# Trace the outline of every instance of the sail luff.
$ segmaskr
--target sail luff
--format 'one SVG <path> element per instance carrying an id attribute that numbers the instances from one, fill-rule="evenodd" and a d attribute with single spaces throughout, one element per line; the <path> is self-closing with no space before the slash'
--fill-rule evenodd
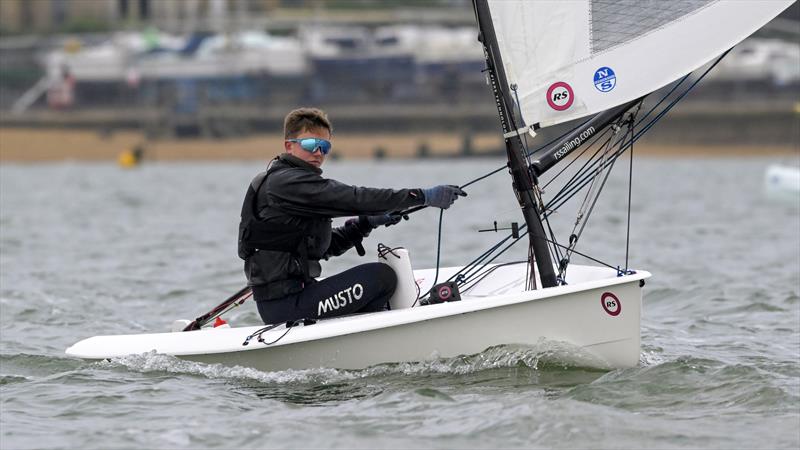
<path id="1" fill-rule="evenodd" d="M 520 135 L 509 133 L 518 129 L 509 106 L 513 104 L 508 91 L 508 86 L 487 1 L 483 0 L 474 0 L 476 18 L 480 31 L 480 39 L 484 47 L 490 82 L 496 103 L 506 146 L 509 167 L 513 181 L 513 186 L 529 231 L 529 244 L 532 249 L 543 287 L 557 287 L 557 281 L 544 229 L 533 191 L 533 187 L 536 182 L 527 171 L 523 153 L 523 147 Z M 532 266 L 531 277 L 535 273 Z"/>

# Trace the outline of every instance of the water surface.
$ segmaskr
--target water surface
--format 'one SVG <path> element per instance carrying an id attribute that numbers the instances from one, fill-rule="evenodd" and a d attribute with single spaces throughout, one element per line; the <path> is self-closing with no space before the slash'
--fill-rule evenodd
<path id="1" fill-rule="evenodd" d="M 64 356 L 66 346 L 92 335 L 166 331 L 173 319 L 195 317 L 240 288 L 245 283 L 236 251 L 238 216 L 246 186 L 261 164 L 238 163 L 148 164 L 129 172 L 105 164 L 2 165 L 0 178 L 0 448 L 122 448 L 371 447 L 798 448 L 800 440 L 800 199 L 776 202 L 763 195 L 764 170 L 774 159 L 689 159 L 645 158 L 635 161 L 629 265 L 654 273 L 644 291 L 641 362 L 637 368 L 603 371 L 567 364 L 557 345 L 495 347 L 475 355 L 413 363 L 388 364 L 357 371 L 318 369 L 270 373 L 187 362 L 162 355 L 146 354 L 100 362 L 85 362 Z M 522 220 L 503 172 L 469 187 L 469 196 L 444 214 L 441 260 L 444 265 L 464 264 L 503 236 L 475 230 Z M 503 164 L 500 159 L 432 161 L 329 162 L 325 174 L 355 184 L 408 187 L 465 182 Z M 578 248 L 612 265 L 624 265 L 628 189 L 625 162 L 607 184 Z M 396 227 L 376 231 L 367 243 L 409 247 L 415 267 L 435 266 L 438 213 L 424 210 Z M 575 218 L 575 201 L 552 217 L 553 225 L 565 241 Z M 229 316 L 235 326 L 259 323 L 253 304 L 247 304 Z M 348 254 L 325 264 L 328 275 L 370 259 Z M 522 246 L 499 258 L 502 262 L 525 258 Z"/>

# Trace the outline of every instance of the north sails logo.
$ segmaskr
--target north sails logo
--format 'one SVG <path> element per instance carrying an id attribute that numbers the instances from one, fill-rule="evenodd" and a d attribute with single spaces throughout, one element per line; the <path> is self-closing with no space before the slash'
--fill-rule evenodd
<path id="1" fill-rule="evenodd" d="M 593 80 L 595 86 L 599 91 L 604 92 L 609 92 L 614 89 L 616 83 L 616 79 L 615 72 L 611 68 L 607 67 L 601 67 L 595 72 Z"/>
<path id="2" fill-rule="evenodd" d="M 345 289 L 323 300 L 318 303 L 318 318 L 327 312 L 336 310 L 349 304 L 352 304 L 353 300 L 359 300 L 362 298 L 364 290 L 362 284 L 357 283 L 352 286 Z"/>

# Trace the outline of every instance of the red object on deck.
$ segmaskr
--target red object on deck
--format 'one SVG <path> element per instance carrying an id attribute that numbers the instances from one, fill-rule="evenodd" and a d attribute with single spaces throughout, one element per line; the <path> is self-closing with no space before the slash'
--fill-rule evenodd
<path id="1" fill-rule="evenodd" d="M 226 325 L 228 323 L 224 320 L 220 318 L 222 317 L 217 317 L 214 322 L 213 327 L 218 327 L 222 325 Z"/>

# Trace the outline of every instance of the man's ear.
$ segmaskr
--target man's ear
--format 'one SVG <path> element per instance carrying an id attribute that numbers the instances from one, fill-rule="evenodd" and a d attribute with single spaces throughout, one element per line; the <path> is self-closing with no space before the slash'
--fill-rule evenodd
<path id="1" fill-rule="evenodd" d="M 286 141 L 284 141 L 284 148 L 285 152 L 290 153 L 291 145 L 293 143 Z"/>

